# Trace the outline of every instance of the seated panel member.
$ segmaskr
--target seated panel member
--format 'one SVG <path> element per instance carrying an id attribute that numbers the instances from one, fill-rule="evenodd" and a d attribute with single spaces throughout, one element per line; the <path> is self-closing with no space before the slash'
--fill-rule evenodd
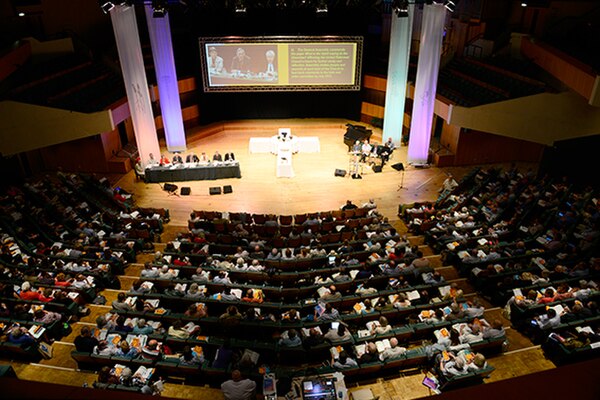
<path id="1" fill-rule="evenodd" d="M 175 164 L 183 164 L 183 160 L 179 152 L 176 152 L 173 157 L 172 163 Z"/>
<path id="2" fill-rule="evenodd" d="M 199 162 L 201 162 L 205 163 L 210 161 L 208 157 L 205 152 L 202 152 L 199 158 Z"/>
<path id="3" fill-rule="evenodd" d="M 149 153 L 149 159 L 147 161 L 147 166 L 154 166 L 159 164 L 159 161 L 154 158 L 153 153 Z"/>
<path id="4" fill-rule="evenodd" d="M 196 163 L 200 161 L 199 157 L 194 153 L 193 153 L 186 155 L 186 163 Z"/>
<path id="5" fill-rule="evenodd" d="M 162 166 L 163 165 L 169 165 L 170 163 L 170 162 L 167 156 L 163 154 L 161 154 L 160 162 L 158 163 Z"/>
<path id="6" fill-rule="evenodd" d="M 226 162 L 229 161 L 235 161 L 235 157 L 233 152 L 228 152 L 230 153 L 225 153 L 225 155 L 224 159 Z"/>
<path id="7" fill-rule="evenodd" d="M 216 151 L 215 152 L 213 156 L 213 161 L 217 161 L 222 162 L 223 160 L 222 155 L 220 154 L 218 150 Z"/>
<path id="8" fill-rule="evenodd" d="M 372 147 L 369 143 L 368 139 L 364 139 L 363 143 L 361 147 L 361 162 L 366 162 L 367 157 L 369 157 Z"/>

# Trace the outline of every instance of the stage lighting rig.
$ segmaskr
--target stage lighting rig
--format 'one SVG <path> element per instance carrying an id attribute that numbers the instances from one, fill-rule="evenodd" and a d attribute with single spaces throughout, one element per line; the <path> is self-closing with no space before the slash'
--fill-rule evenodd
<path id="1" fill-rule="evenodd" d="M 318 16 L 321 15 L 326 15 L 328 12 L 328 6 L 326 1 L 324 0 L 320 0 L 317 5 L 316 8 L 316 12 Z"/>
<path id="2" fill-rule="evenodd" d="M 100 0 L 99 3 L 102 10 L 105 14 L 108 14 L 115 6 L 115 4 L 114 3 L 110 1 L 106 1 Z"/>
<path id="3" fill-rule="evenodd" d="M 163 18 L 166 16 L 167 12 L 167 1 L 165 0 L 152 0 L 153 16 L 153 18 Z"/>
<path id="4" fill-rule="evenodd" d="M 451 13 L 452 13 L 455 11 L 456 5 L 454 1 L 450 0 L 446 0 L 444 3 L 445 8 Z"/>
<path id="5" fill-rule="evenodd" d="M 409 4 L 408 0 L 394 0 L 393 4 L 392 2 L 392 7 L 394 12 L 398 18 L 407 17 L 408 17 L 409 8 Z"/>
<path id="6" fill-rule="evenodd" d="M 244 1 L 240 0 L 238 0 L 235 2 L 234 11 L 237 15 L 245 15 L 247 11 L 247 9 Z"/>

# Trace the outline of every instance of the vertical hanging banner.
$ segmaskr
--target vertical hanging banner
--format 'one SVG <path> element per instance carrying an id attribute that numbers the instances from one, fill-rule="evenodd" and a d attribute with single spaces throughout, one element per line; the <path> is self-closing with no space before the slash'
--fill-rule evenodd
<path id="1" fill-rule="evenodd" d="M 414 13 L 414 4 L 409 4 L 408 17 L 397 17 L 392 10 L 392 17 L 390 40 L 389 60 L 386 89 L 386 94 L 383 127 L 383 142 L 390 136 L 396 146 L 400 145 L 402 137 L 405 103 L 410 52 L 412 32 L 412 24 Z"/>
<path id="2" fill-rule="evenodd" d="M 160 149 L 157 136 L 146 77 L 134 8 L 126 5 L 117 5 L 110 12 L 115 37 L 131 116 L 139 154 L 144 165 L 146 165 L 151 152 L 158 161 L 160 157 Z"/>
<path id="3" fill-rule="evenodd" d="M 443 37 L 446 10 L 443 4 L 433 3 L 424 7 L 416 80 L 408 150 L 408 164 L 427 164 L 433 117 Z"/>
<path id="4" fill-rule="evenodd" d="M 170 151 L 184 151 L 186 148 L 186 140 L 179 94 L 172 44 L 169 17 L 168 12 L 164 17 L 158 18 L 153 18 L 153 8 L 151 4 L 145 4 L 146 16 L 154 63 L 159 95 L 161 112 L 165 135 L 167 148 Z"/>

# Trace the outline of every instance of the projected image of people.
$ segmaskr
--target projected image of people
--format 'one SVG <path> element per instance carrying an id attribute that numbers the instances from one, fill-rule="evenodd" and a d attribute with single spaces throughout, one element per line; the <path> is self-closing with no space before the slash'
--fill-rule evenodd
<path id="1" fill-rule="evenodd" d="M 230 71 L 235 75 L 249 74 L 252 70 L 251 63 L 251 58 L 246 55 L 246 51 L 241 47 L 236 50 L 236 54 L 232 61 Z"/>
<path id="2" fill-rule="evenodd" d="M 263 75 L 266 79 L 273 80 L 277 79 L 277 61 L 275 51 L 271 50 L 266 50 L 265 57 L 265 65 Z"/>
<path id="3" fill-rule="evenodd" d="M 219 56 L 216 47 L 210 47 L 208 52 L 209 56 L 207 60 L 208 64 L 209 74 L 221 74 L 225 73 L 223 61 L 223 58 Z"/>

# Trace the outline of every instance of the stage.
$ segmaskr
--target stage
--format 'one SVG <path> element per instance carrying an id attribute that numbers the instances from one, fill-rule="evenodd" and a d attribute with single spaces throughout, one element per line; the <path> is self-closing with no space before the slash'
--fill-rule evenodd
<path id="1" fill-rule="evenodd" d="M 283 120 L 253 120 L 222 123 L 217 126 L 193 128 L 187 132 L 189 150 L 199 154 L 204 151 L 210 158 L 217 149 L 220 153 L 233 152 L 240 164 L 242 178 L 211 181 L 177 182 L 178 187 L 187 186 L 191 188 L 191 196 L 170 196 L 154 183 L 145 183 L 136 179 L 133 170 L 115 184 L 135 193 L 138 206 L 166 207 L 171 210 L 172 224 L 185 225 L 191 210 L 242 211 L 254 213 L 292 214 L 322 210 L 338 209 L 348 198 L 358 205 L 374 198 L 383 214 L 392 218 L 397 214 L 399 204 L 436 199 L 438 189 L 446 176 L 444 172 L 453 171 L 458 178 L 470 168 L 440 169 L 436 168 L 418 169 L 406 166 L 403 189 L 398 190 L 403 173 L 390 168 L 392 164 L 401 162 L 406 165 L 407 147 L 396 148 L 390 162 L 385 165 L 381 173 L 376 173 L 366 167 L 361 179 L 334 176 L 335 169 L 349 170 L 349 156 L 343 138 L 347 122 L 358 123 L 341 119 L 288 119 Z M 249 149 L 250 137 L 270 137 L 276 134 L 279 127 L 290 127 L 294 136 L 317 136 L 320 141 L 320 153 L 297 153 L 293 157 L 294 178 L 276 178 L 276 156 L 271 154 L 250 154 Z M 209 195 L 209 187 L 230 185 L 234 188 L 232 194 Z M 370 127 L 373 131 L 371 142 L 381 143 L 381 129 Z"/>

